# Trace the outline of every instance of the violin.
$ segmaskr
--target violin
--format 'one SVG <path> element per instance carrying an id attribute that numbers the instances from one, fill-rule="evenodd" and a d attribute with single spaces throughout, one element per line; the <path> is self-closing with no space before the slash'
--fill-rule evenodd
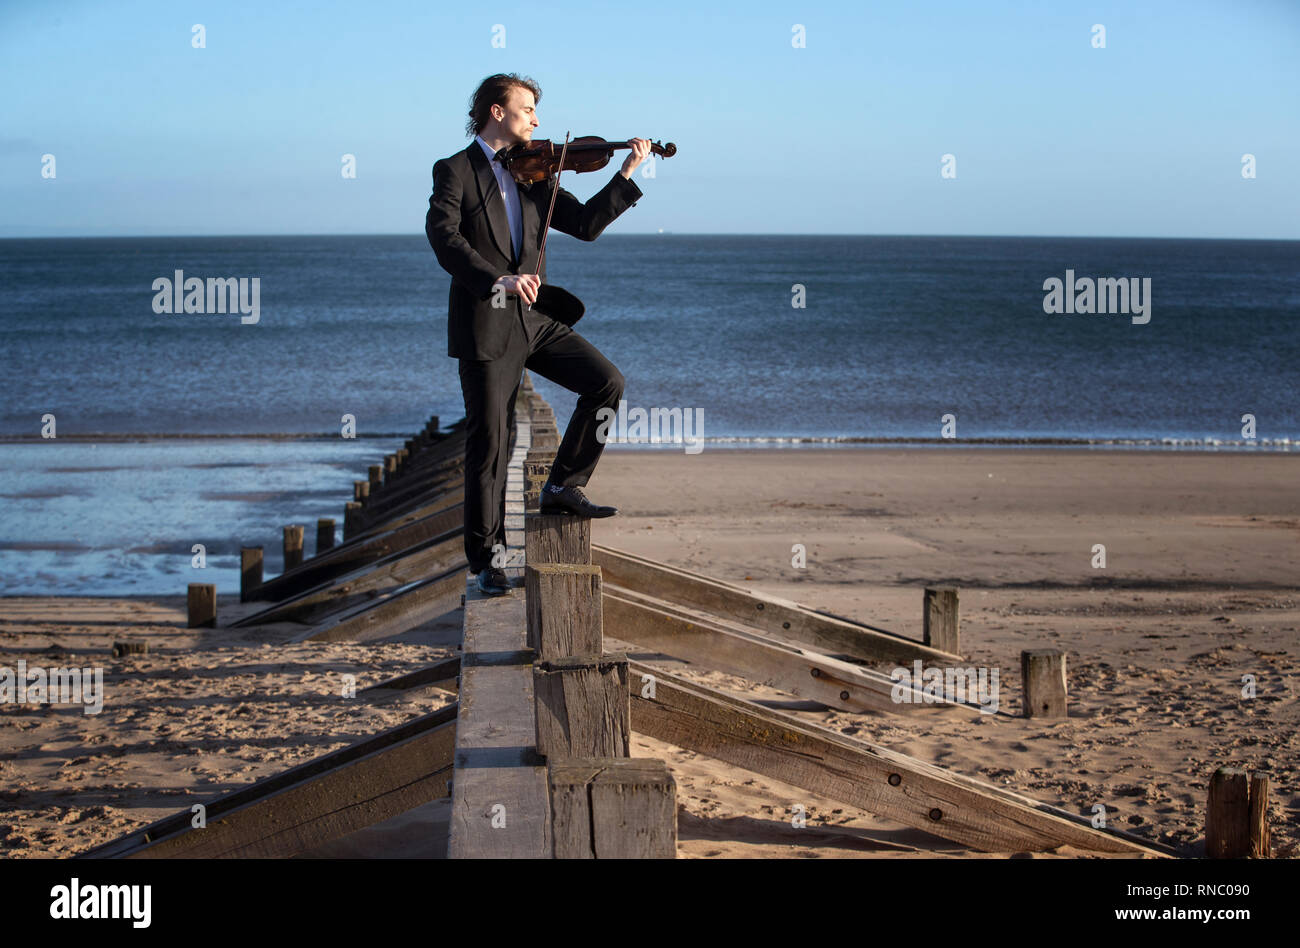
<path id="1" fill-rule="evenodd" d="M 581 173 L 603 169 L 609 162 L 615 150 L 632 147 L 630 142 L 609 142 L 597 136 L 584 136 L 569 141 L 566 135 L 566 141 L 562 147 L 549 140 L 538 140 L 513 146 L 501 157 L 501 163 L 519 184 L 544 181 L 564 170 L 570 170 Z M 656 142 L 651 144 L 651 153 L 666 158 L 674 157 L 677 150 L 674 143 L 664 145 Z"/>
<path id="2" fill-rule="evenodd" d="M 554 175 L 556 180 L 543 230 L 536 275 L 540 274 L 556 198 L 559 192 L 559 174 L 564 170 L 583 172 L 600 170 L 607 165 L 615 150 L 633 147 L 631 142 L 608 142 L 597 136 L 585 136 L 571 140 L 566 132 L 566 139 L 558 153 L 554 142 L 543 140 L 516 144 L 499 157 L 501 162 L 518 184 L 528 184 L 550 179 Z M 539 310 L 571 327 L 582 316 L 584 308 L 580 300 L 558 286 L 541 285 L 536 301 Z M 651 153 L 667 158 L 676 154 L 676 144 L 651 143 Z"/>

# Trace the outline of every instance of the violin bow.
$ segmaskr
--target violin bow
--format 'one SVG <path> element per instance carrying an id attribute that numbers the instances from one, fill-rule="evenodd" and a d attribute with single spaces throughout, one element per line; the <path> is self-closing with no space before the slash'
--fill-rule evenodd
<path id="1" fill-rule="evenodd" d="M 540 248 L 536 275 L 540 276 L 540 268 L 544 257 L 545 249 L 554 207 L 559 188 L 559 181 L 570 138 L 570 132 L 566 131 L 566 137 L 556 175 L 555 185 L 549 207 Z M 532 303 L 526 308 L 531 311 Z"/>

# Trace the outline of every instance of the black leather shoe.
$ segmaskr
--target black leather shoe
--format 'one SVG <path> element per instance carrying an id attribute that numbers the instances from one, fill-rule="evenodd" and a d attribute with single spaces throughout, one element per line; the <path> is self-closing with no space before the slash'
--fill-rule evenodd
<path id="1" fill-rule="evenodd" d="M 539 513 L 544 514 L 566 514 L 589 518 L 601 518 L 613 516 L 617 513 L 616 507 L 597 505 L 590 502 L 578 487 L 557 487 L 548 482 L 542 489 L 539 500 Z"/>
<path id="2" fill-rule="evenodd" d="M 495 567 L 490 567 L 481 571 L 477 575 L 477 584 L 480 591 L 486 595 L 495 596 L 508 594 L 511 588 L 508 578 L 502 569 Z"/>

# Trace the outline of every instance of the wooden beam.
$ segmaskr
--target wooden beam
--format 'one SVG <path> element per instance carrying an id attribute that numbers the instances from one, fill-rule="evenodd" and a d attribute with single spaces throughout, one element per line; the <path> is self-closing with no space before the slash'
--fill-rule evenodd
<path id="1" fill-rule="evenodd" d="M 80 855 L 85 858 L 164 858 L 285 857 L 383 820 L 434 799 L 447 796 L 447 782 L 451 774 L 456 708 L 454 704 L 206 803 L 206 828 L 193 828 L 194 812 L 185 810 Z"/>
<path id="2" fill-rule="evenodd" d="M 376 496 L 373 490 L 363 507 L 361 522 L 364 527 L 390 519 L 397 512 L 404 511 L 429 499 L 438 497 L 458 487 L 463 487 L 464 477 L 463 459 L 454 459 L 446 463 L 448 467 L 427 478 L 420 476 L 410 476 L 406 482 L 390 485 L 389 489 Z"/>
<path id="3" fill-rule="evenodd" d="M 943 707 L 977 716 L 982 713 L 975 703 L 959 705 L 952 701 L 926 702 L 919 688 L 909 688 L 909 701 L 894 702 L 895 691 L 903 686 L 886 674 L 749 632 L 727 627 L 700 614 L 692 614 L 666 602 L 618 588 L 606 588 L 603 597 L 604 622 L 621 640 L 714 670 L 770 685 L 787 693 L 845 711 L 879 711 L 902 714 Z"/>
<path id="4" fill-rule="evenodd" d="M 331 613 L 372 600 L 390 590 L 465 563 L 463 536 L 461 531 L 449 531 L 436 538 L 362 566 L 242 618 L 235 625 L 244 627 L 284 621 L 315 623 Z"/>
<path id="5" fill-rule="evenodd" d="M 463 528 L 463 506 L 456 504 L 432 513 L 418 520 L 375 535 L 355 538 L 303 563 L 299 568 L 262 583 L 255 593 L 257 599 L 277 601 L 305 592 L 337 577 L 421 543 Z"/>
<path id="6" fill-rule="evenodd" d="M 417 581 L 386 591 L 374 600 L 362 603 L 331 617 L 329 621 L 321 624 L 291 641 L 366 641 L 400 633 L 452 611 L 459 605 L 455 599 L 464 586 L 466 564 L 463 557 L 458 564 L 434 577 Z"/>
<path id="7" fill-rule="evenodd" d="M 363 508 L 357 519 L 357 537 L 363 537 L 370 533 L 381 532 L 404 521 L 412 514 L 420 512 L 445 509 L 452 505 L 462 503 L 464 498 L 464 476 L 457 475 L 440 481 L 429 490 L 418 492 L 397 505 L 373 507 L 369 505 Z"/>
<path id="8" fill-rule="evenodd" d="M 466 577 L 460 699 L 448 858 L 548 858 L 552 853 L 546 769 L 535 748 L 536 733 L 531 650 L 525 647 L 526 624 L 524 591 L 513 587 L 506 596 L 484 597 L 473 577 Z M 530 442 L 530 429 L 521 404 L 516 406 L 516 439 L 510 462 L 510 475 L 517 476 Z M 522 554 L 522 523 L 512 526 L 507 516 L 507 554 Z M 518 488 L 507 487 L 507 501 L 518 500 Z M 512 566 L 506 574 L 521 572 Z"/>
<path id="9" fill-rule="evenodd" d="M 785 714 L 690 683 L 677 676 L 639 662 L 630 662 L 629 691 L 632 701 L 632 724 L 635 731 L 783 782 L 985 852 L 1041 851 L 1065 844 L 1089 850 L 1152 856 L 1172 854 L 1170 850 L 1117 831 L 1094 830 L 1086 819 L 883 748 L 856 741 Z"/>
<path id="10" fill-rule="evenodd" d="M 431 686 L 454 693 L 458 691 L 458 680 L 461 668 L 461 660 L 459 656 L 454 656 L 427 667 L 381 682 L 363 689 L 357 693 L 362 696 L 370 693 L 388 691 L 403 691 L 425 686 Z"/>
<path id="11" fill-rule="evenodd" d="M 547 858 L 551 849 L 545 766 L 535 752 L 535 725 L 531 651 L 524 648 L 524 602 L 517 590 L 500 597 L 484 598 L 471 578 L 466 588 L 465 638 L 462 651 L 461 694 L 462 708 L 458 723 L 448 858 Z"/>
<path id="12" fill-rule="evenodd" d="M 878 628 L 819 612 L 793 602 L 759 593 L 641 557 L 593 544 L 591 562 L 601 567 L 604 583 L 664 599 L 745 623 L 783 641 L 807 645 L 834 657 L 846 656 L 873 662 L 911 662 L 918 659 L 930 664 L 952 664 L 961 658 Z"/>
<path id="13" fill-rule="evenodd" d="M 358 526 L 351 535 L 359 543 L 412 524 L 434 514 L 446 511 L 463 504 L 464 490 L 462 485 L 454 490 L 424 498 L 413 504 L 411 508 L 398 511 L 376 523 L 363 529 Z"/>

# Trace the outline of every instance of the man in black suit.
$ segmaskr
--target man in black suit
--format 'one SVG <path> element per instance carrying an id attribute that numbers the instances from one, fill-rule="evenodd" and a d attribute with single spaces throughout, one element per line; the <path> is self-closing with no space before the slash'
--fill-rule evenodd
<path id="1" fill-rule="evenodd" d="M 457 358 L 467 420 L 465 503 L 465 550 L 481 591 L 495 596 L 510 591 L 505 572 L 492 566 L 493 545 L 505 546 L 505 488 L 515 399 L 524 367 L 580 395 L 541 495 L 540 511 L 591 517 L 612 516 L 616 508 L 592 504 L 579 488 L 587 484 L 602 452 L 596 413 L 604 407 L 616 409 L 624 390 L 624 376 L 590 343 L 570 328 L 582 311 L 577 299 L 545 283 L 545 260 L 539 269 L 539 249 L 555 180 L 519 186 L 497 159 L 505 149 L 531 141 L 541 89 L 530 79 L 502 73 L 485 79 L 471 100 L 467 133 L 476 136 L 467 148 L 433 165 L 433 190 L 426 219 L 426 234 L 441 266 L 451 275 L 448 317 L 448 356 Z M 556 197 L 551 227 L 590 242 L 643 194 L 630 176 L 649 151 L 649 140 L 632 138 L 631 153 L 609 183 L 585 204 L 562 188 Z"/>

